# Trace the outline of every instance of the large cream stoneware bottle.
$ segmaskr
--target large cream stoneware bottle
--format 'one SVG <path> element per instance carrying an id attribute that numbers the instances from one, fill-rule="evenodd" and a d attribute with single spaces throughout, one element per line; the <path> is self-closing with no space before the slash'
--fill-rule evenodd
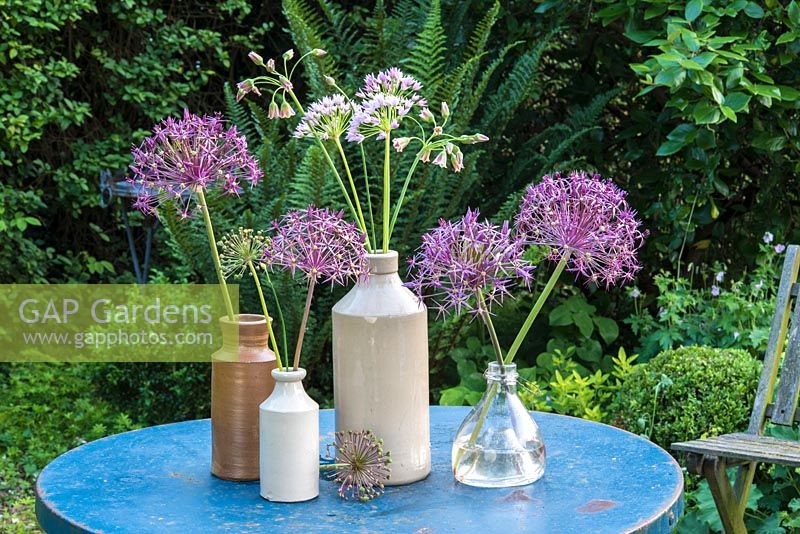
<path id="1" fill-rule="evenodd" d="M 334 385 L 334 400 L 336 412 L 336 430 L 372 430 L 392 456 L 390 485 L 406 484 L 425 478 L 431 470 L 429 417 L 427 310 L 415 295 L 402 285 L 398 272 L 398 255 L 394 250 L 384 254 L 368 255 L 370 275 L 367 281 L 359 282 L 332 310 Z"/>

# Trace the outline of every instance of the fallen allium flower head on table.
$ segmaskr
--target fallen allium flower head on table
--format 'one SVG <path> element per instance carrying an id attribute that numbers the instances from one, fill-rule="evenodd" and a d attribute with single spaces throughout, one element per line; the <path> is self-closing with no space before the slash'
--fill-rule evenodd
<path id="1" fill-rule="evenodd" d="M 382 494 L 384 490 L 384 482 L 390 479 L 391 471 L 391 457 L 390 452 L 383 449 L 383 441 L 379 439 L 369 430 L 361 431 L 340 431 L 336 432 L 335 442 L 328 447 L 335 450 L 333 463 L 321 466 L 325 469 L 332 469 L 336 471 L 331 479 L 340 484 L 338 492 L 341 498 L 348 500 L 352 499 L 366 502 Z"/>

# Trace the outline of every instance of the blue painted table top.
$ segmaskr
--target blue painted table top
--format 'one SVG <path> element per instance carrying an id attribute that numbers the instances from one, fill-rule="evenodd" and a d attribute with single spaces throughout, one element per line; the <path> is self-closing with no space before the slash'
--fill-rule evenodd
<path id="1" fill-rule="evenodd" d="M 38 478 L 36 511 L 41 527 L 50 534 L 66 532 L 148 533 L 153 532 L 296 532 L 301 533 L 368 532 L 436 534 L 448 532 L 488 534 L 494 532 L 578 533 L 671 532 L 683 508 L 683 477 L 679 466 L 666 452 L 646 440 L 613 427 L 569 417 L 535 412 L 547 446 L 547 469 L 543 478 L 530 486 L 501 489 L 481 489 L 462 485 L 454 481 L 450 466 L 451 440 L 469 408 L 431 407 L 432 473 L 426 480 L 407 486 L 387 487 L 385 495 L 366 503 L 340 500 L 334 482 L 321 481 L 320 498 L 301 504 L 270 503 L 260 498 L 258 483 L 236 483 L 219 480 L 210 474 L 210 421 L 200 420 L 152 427 L 107 437 L 71 450 L 50 463 Z M 334 413 L 324 409 L 320 416 L 321 437 L 325 443 L 333 441 Z"/>

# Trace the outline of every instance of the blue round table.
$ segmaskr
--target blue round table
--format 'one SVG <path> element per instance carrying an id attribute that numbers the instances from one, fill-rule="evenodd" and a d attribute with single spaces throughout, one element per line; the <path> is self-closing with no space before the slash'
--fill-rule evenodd
<path id="1" fill-rule="evenodd" d="M 320 498 L 301 504 L 278 504 L 262 500 L 257 482 L 237 483 L 219 480 L 210 474 L 210 421 L 200 420 L 152 427 L 107 437 L 76 448 L 55 459 L 42 472 L 37 482 L 36 514 L 41 527 L 50 534 L 83 532 L 134 533 L 175 532 L 296 532 L 300 533 L 363 532 L 438 534 L 448 532 L 489 534 L 495 532 L 576 533 L 589 534 L 631 532 L 663 533 L 672 531 L 683 509 L 681 468 L 665 451 L 646 440 L 616 428 L 570 417 L 535 412 L 547 445 L 547 469 L 544 477 L 532 485 L 502 489 L 483 489 L 464 486 L 454 481 L 450 466 L 450 442 L 469 408 L 431 407 L 432 473 L 426 480 L 407 486 L 387 487 L 385 495 L 366 503 L 340 500 L 334 482 L 321 481 Z M 334 411 L 322 410 L 320 417 L 322 442 L 333 442 Z"/>

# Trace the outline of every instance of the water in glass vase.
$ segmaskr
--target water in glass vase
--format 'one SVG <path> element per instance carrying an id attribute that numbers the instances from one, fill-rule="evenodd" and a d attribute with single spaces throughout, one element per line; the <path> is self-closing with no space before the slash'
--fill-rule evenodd
<path id="1" fill-rule="evenodd" d="M 506 487 L 530 484 L 543 476 L 545 469 L 545 449 L 540 430 L 516 394 L 516 364 L 501 366 L 493 361 L 485 374 L 488 383 L 487 390 L 480 401 L 472 410 L 462 424 L 454 440 L 452 451 L 452 467 L 455 478 L 464 484 L 481 487 Z"/>

